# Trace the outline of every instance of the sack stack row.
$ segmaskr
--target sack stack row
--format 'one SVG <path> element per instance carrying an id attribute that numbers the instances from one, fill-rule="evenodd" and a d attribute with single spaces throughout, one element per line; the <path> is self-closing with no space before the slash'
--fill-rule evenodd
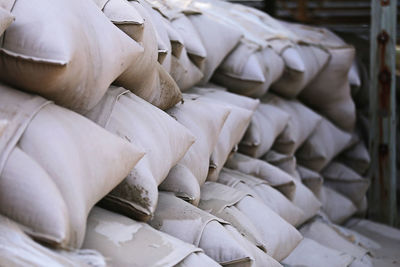
<path id="1" fill-rule="evenodd" d="M 399 232 L 388 227 L 392 237 L 379 235 L 379 244 L 367 238 L 377 227 L 368 221 L 349 220 L 347 229 L 339 225 L 354 215 L 365 212 L 368 181 L 364 177 L 370 157 L 355 129 L 355 110 L 349 87 L 360 83 L 354 61 L 354 49 L 328 30 L 283 22 L 250 8 L 221 1 L 146 0 L 0 0 L 0 265 L 13 266 L 229 266 L 372 266 L 371 253 L 379 253 L 400 241 Z"/>

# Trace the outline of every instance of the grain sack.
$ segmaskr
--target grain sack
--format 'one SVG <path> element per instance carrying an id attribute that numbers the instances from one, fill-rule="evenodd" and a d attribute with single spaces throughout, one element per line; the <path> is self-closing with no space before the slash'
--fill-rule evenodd
<path id="1" fill-rule="evenodd" d="M 258 158 L 264 155 L 273 145 L 275 140 L 284 130 L 290 118 L 288 114 L 280 109 L 268 104 L 260 104 L 254 113 L 250 124 L 244 136 L 239 145 L 239 151 L 244 154 L 248 155 L 252 157 Z"/>
<path id="2" fill-rule="evenodd" d="M 109 91 L 97 106 L 85 115 L 109 131 L 132 143 L 141 147 L 146 151 L 146 154 L 140 162 L 131 171 L 124 181 L 120 184 L 102 201 L 102 205 L 108 208 L 122 213 L 131 218 L 145 221 L 149 219 L 154 211 L 157 201 L 158 191 L 157 187 L 166 177 L 171 168 L 177 164 L 195 140 L 193 136 L 187 129 L 177 122 L 166 113 L 125 89 L 118 87 L 110 87 Z"/>
<path id="3" fill-rule="evenodd" d="M 346 223 L 346 227 L 371 239 L 372 239 L 380 245 L 367 247 L 371 250 L 374 257 L 373 260 L 374 266 L 395 266 L 400 260 L 399 252 L 400 240 L 400 232 L 398 229 L 382 224 L 363 219 L 351 219 Z"/>
<path id="4" fill-rule="evenodd" d="M 97 250 L 105 256 L 108 260 L 108 264 L 112 266 L 167 266 L 174 266 L 186 258 L 194 253 L 201 252 L 201 249 L 152 228 L 147 224 L 141 222 L 137 222 L 121 215 L 96 207 L 91 212 L 88 219 L 87 231 L 83 247 Z"/>
<path id="5" fill-rule="evenodd" d="M 268 255 L 279 261 L 285 258 L 295 248 L 302 238 L 295 228 L 282 219 L 274 212 L 264 204 L 253 197 L 243 192 L 222 184 L 211 182 L 206 182 L 201 189 L 201 199 L 199 207 L 204 210 L 209 211 L 214 215 L 228 221 L 246 237 L 250 236 L 246 231 L 249 224 L 244 225 L 244 217 L 248 219 L 261 234 L 257 237 L 261 239 Z M 252 242 L 257 245 L 257 242 Z"/>
<path id="6" fill-rule="evenodd" d="M 95 266 L 97 267 L 106 266 L 105 258 L 97 252 L 92 250 L 75 250 L 71 251 L 59 250 L 53 250 L 45 247 L 35 242 L 22 231 L 16 223 L 0 215 L 0 261 L 2 266 L 55 266 L 59 267 L 66 266 Z"/>
<path id="7" fill-rule="evenodd" d="M 282 96 L 289 98 L 294 98 L 300 94 L 303 90 L 314 78 L 318 76 L 321 71 L 328 63 L 330 59 L 330 55 L 328 51 L 321 47 L 310 45 L 299 44 L 298 45 L 294 45 L 283 50 L 280 55 L 282 56 L 286 67 L 280 79 L 272 85 L 271 90 Z M 281 40 L 275 40 L 274 42 L 278 42 Z"/>
<path id="8" fill-rule="evenodd" d="M 238 230 L 231 225 L 226 225 L 225 227 L 229 232 L 234 239 L 249 253 L 250 253 L 254 260 L 253 264 L 250 266 L 259 267 L 281 267 L 282 265 L 263 251 L 261 250 L 252 243 L 247 239 L 242 236 L 238 231 Z"/>
<path id="9" fill-rule="evenodd" d="M 2 38 L 0 50 L 0 80 L 18 88 L 41 95 L 62 105 L 80 112 L 84 112 L 96 105 L 112 82 L 143 54 L 143 48 L 120 31 L 103 15 L 92 1 L 67 0 L 59 1 L 55 5 L 53 1 L 43 0 L 34 3 L 24 0 L 15 0 L 2 5 L 17 18 L 6 31 Z"/>
<path id="10" fill-rule="evenodd" d="M 360 87 L 361 85 L 361 79 L 359 71 L 357 64 L 357 58 L 355 58 L 349 71 L 348 76 L 349 81 L 350 85 L 356 87 Z"/>
<path id="11" fill-rule="evenodd" d="M 351 200 L 356 205 L 361 203 L 366 194 L 369 187 L 370 181 L 367 179 L 362 177 L 358 174 L 349 168 L 339 162 L 333 161 L 320 173 L 324 178 L 325 182 L 324 183 L 326 186 L 331 188 L 345 196 Z"/>
<path id="12" fill-rule="evenodd" d="M 322 120 L 315 130 L 311 135 L 303 144 L 296 153 L 296 157 L 300 165 L 302 165 L 308 168 L 318 172 L 322 170 L 333 158 L 346 148 L 351 145 L 352 138 L 351 134 L 343 131 L 338 128 L 326 119 L 322 119 Z"/>
<path id="13" fill-rule="evenodd" d="M 208 176 L 207 180 L 212 181 L 217 181 L 219 173 L 228 159 L 235 147 L 240 141 L 244 135 L 247 128 L 251 121 L 253 111 L 249 110 L 236 106 L 224 103 L 231 110 L 220 133 L 217 144 L 214 149 L 210 159 L 210 167 Z M 223 103 L 218 100 L 214 100 L 218 103 Z"/>
<path id="14" fill-rule="evenodd" d="M 171 24 L 175 29 L 181 36 L 183 40 L 184 47 L 186 48 L 188 54 L 192 61 L 199 69 L 203 69 L 205 59 L 207 56 L 207 52 L 196 29 L 188 18 L 188 17 L 183 14 L 181 14 L 175 18 L 171 20 Z"/>
<path id="15" fill-rule="evenodd" d="M 205 266 L 210 267 L 215 267 L 222 266 L 216 262 L 206 255 L 205 253 L 201 252 L 197 252 L 191 254 L 175 266 L 176 267 L 201 267 Z"/>
<path id="16" fill-rule="evenodd" d="M 329 248 L 334 249 L 343 253 L 343 254 L 347 254 L 353 257 L 353 261 L 350 266 L 356 267 L 357 266 L 373 266 L 369 254 L 370 254 L 368 250 L 349 241 L 338 233 L 335 228 L 331 225 L 319 219 L 316 219 L 306 225 L 302 226 L 300 230 L 304 237 L 309 238 Z"/>
<path id="17" fill-rule="evenodd" d="M 291 202 L 303 211 L 303 215 L 298 224 L 299 225 L 305 222 L 315 216 L 321 208 L 323 204 L 323 202 L 321 206 L 321 201 L 314 195 L 312 191 L 303 184 L 301 182 L 299 179 L 294 179 L 294 184 L 295 182 L 296 188 L 295 193 Z"/>
<path id="18" fill-rule="evenodd" d="M 15 17 L 11 14 L 9 9 L 4 9 L 7 7 L 2 5 L 0 7 L 0 37 L 4 32 L 15 19 Z"/>
<path id="19" fill-rule="evenodd" d="M 76 248 L 80 247 L 85 230 L 86 217 L 93 205 L 103 197 L 123 179 L 142 157 L 144 153 L 141 149 L 124 141 L 105 131 L 85 118 L 73 112 L 55 105 L 40 97 L 24 93 L 5 86 L 0 86 L 1 102 L 0 120 L 4 122 L 2 133 L 0 137 L 0 189 L 0 212 L 24 226 L 26 231 L 35 238 L 42 241 L 56 246 Z M 51 208 L 47 203 L 52 203 Z"/>
<path id="20" fill-rule="evenodd" d="M 318 197 L 322 204 L 322 211 L 325 212 L 329 219 L 333 222 L 338 224 L 342 223 L 353 215 L 357 210 L 356 206 L 354 205 L 352 201 L 343 195 L 328 187 L 322 186 L 320 193 Z"/>
<path id="21" fill-rule="evenodd" d="M 161 183 L 159 188 L 164 191 L 176 192 L 181 197 L 182 197 L 196 206 L 200 199 L 200 187 L 205 181 L 207 177 L 209 168 L 209 159 L 218 139 L 220 132 L 230 111 L 229 109 L 206 98 L 201 96 L 189 94 L 183 94 L 183 102 L 168 110 L 167 113 L 192 132 L 196 139 L 196 141 L 189 149 L 181 160 L 170 171 L 166 179 Z"/>
<path id="22" fill-rule="evenodd" d="M 283 260 L 283 265 L 291 267 L 301 266 L 308 267 L 322 267 L 320 266 L 329 267 L 347 267 L 352 263 L 353 259 L 350 255 L 341 252 L 327 247 L 320 244 L 316 242 L 311 239 L 305 237 L 291 254 L 287 258 Z"/>
<path id="23" fill-rule="evenodd" d="M 339 155 L 339 160 L 347 166 L 354 170 L 356 172 L 361 175 L 364 175 L 368 169 L 371 159 L 370 160 L 370 155 L 366 146 L 363 141 L 359 141 L 359 142 Z"/>
<path id="24" fill-rule="evenodd" d="M 204 62 L 204 66 L 202 69 L 204 76 L 200 84 L 204 84 L 210 80 L 214 72 L 224 59 L 238 43 L 241 37 L 241 32 L 217 17 L 204 13 L 200 14 L 188 16 L 188 17 L 199 34 L 201 41 L 205 49 L 207 56 Z"/>
<path id="25" fill-rule="evenodd" d="M 152 23 L 152 18 L 151 16 L 144 6 L 148 4 L 142 1 L 138 2 L 132 1 L 128 3 L 136 9 L 136 10 L 144 20 L 143 38 L 140 44 L 144 49 L 144 51 L 135 61 L 131 61 L 130 65 L 118 78 L 115 82 L 118 85 L 130 90 L 137 95 L 156 106 L 162 109 L 166 109 L 174 105 L 181 100 L 181 95 L 178 87 L 172 78 L 158 62 L 158 45 L 156 32 Z M 125 27 L 120 29 L 122 30 L 133 39 L 135 38 L 135 34 L 131 34 L 137 27 L 128 30 L 126 24 Z"/>
<path id="26" fill-rule="evenodd" d="M 268 94 L 262 98 L 262 102 L 268 104 L 273 105 L 285 112 L 290 116 L 286 127 L 281 134 L 276 140 L 273 146 L 273 149 L 279 152 L 286 154 L 293 155 L 295 152 L 313 132 L 320 122 L 322 117 L 297 100 L 286 100 L 273 94 Z"/>
<path id="27" fill-rule="evenodd" d="M 200 248 L 210 257 L 219 263 L 224 266 L 250 266 L 253 260 L 250 254 L 241 247 L 224 227 L 227 223 L 170 194 L 166 193 L 160 192 L 159 197 L 159 203 L 156 211 L 150 223 L 155 229 L 159 230 Z"/>
<path id="28" fill-rule="evenodd" d="M 293 178 L 288 174 L 276 167 L 264 161 L 252 158 L 242 154 L 238 153 L 234 153 L 232 157 L 227 161 L 225 167 L 242 172 L 243 173 L 257 177 L 268 182 L 271 186 L 275 188 L 285 195 L 288 199 L 292 200 L 295 193 L 296 187 L 294 183 Z"/>
<path id="29" fill-rule="evenodd" d="M 254 112 L 257 108 L 259 104 L 259 100 L 256 100 L 251 98 L 238 95 L 233 93 L 227 92 L 225 88 L 212 84 L 208 84 L 203 87 L 194 87 L 189 90 L 188 93 L 198 94 L 208 98 L 213 99 L 242 108 L 253 111 Z"/>
<path id="30" fill-rule="evenodd" d="M 275 166 L 289 174 L 293 177 L 296 178 L 300 178 L 298 173 L 297 170 L 297 163 L 296 158 L 292 155 L 287 155 L 279 153 L 273 150 L 269 150 L 262 158 L 262 160 L 264 160 L 269 163 Z"/>
<path id="31" fill-rule="evenodd" d="M 285 220 L 292 225 L 298 225 L 299 222 L 303 215 L 303 212 L 286 198 L 282 193 L 272 187 L 264 180 L 236 171 L 225 168 L 221 171 L 218 182 L 242 191 L 253 196 L 261 201 L 275 212 L 281 217 Z"/>
<path id="32" fill-rule="evenodd" d="M 301 178 L 302 183 L 310 189 L 314 194 L 314 195 L 319 196 L 322 185 L 324 181 L 322 176 L 318 173 L 311 170 L 302 166 L 298 165 L 297 170 Z"/>

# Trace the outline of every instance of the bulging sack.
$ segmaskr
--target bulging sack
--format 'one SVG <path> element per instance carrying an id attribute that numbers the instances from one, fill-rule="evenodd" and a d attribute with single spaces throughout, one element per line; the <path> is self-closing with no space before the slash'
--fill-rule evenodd
<path id="1" fill-rule="evenodd" d="M 113 266 L 130 266 L 134 265 L 141 266 L 149 266 L 170 267 L 175 266 L 189 257 L 194 254 L 203 254 L 201 249 L 154 229 L 147 224 L 141 222 L 137 222 L 121 215 L 96 207 L 91 212 L 88 219 L 88 230 L 85 237 L 84 248 L 94 249 L 100 252 L 108 259 L 108 263 Z M 207 262 L 214 262 L 210 259 L 206 258 Z"/>
<path id="2" fill-rule="evenodd" d="M 34 3 L 24 0 L 7 1 L 6 8 L 16 17 L 16 21 L 7 28 L 6 33 L 2 38 L 0 50 L 0 80 L 20 89 L 38 94 L 76 111 L 84 112 L 95 106 L 104 94 L 111 83 L 142 55 L 144 49 L 115 27 L 100 11 L 92 1 L 66 0 L 57 1 L 41 0 Z"/>
<path id="3" fill-rule="evenodd" d="M 156 229 L 203 249 L 206 254 L 222 265 L 227 266 L 236 266 L 235 264 L 246 266 L 251 266 L 253 259 L 250 253 L 245 250 L 231 235 L 229 231 L 225 227 L 228 223 L 178 198 L 171 194 L 160 192 L 159 197 L 159 203 L 153 218 L 149 223 Z"/>
<path id="4" fill-rule="evenodd" d="M 296 152 L 296 157 L 299 163 L 300 164 L 308 168 L 318 172 L 322 170 L 332 159 L 345 149 L 351 145 L 352 139 L 352 135 L 338 128 L 328 120 L 323 118 L 322 120 L 311 135 Z"/>
<path id="5" fill-rule="evenodd" d="M 290 120 L 290 116 L 284 111 L 271 105 L 261 103 L 253 114 L 251 122 L 244 136 L 239 145 L 239 151 L 244 154 L 248 155 L 252 157 L 259 158 L 265 154 L 272 147 L 274 143 L 276 138 L 284 131 L 287 126 L 288 121 Z"/>
<path id="6" fill-rule="evenodd" d="M 218 140 L 219 134 L 224 124 L 226 119 L 230 112 L 230 109 L 205 97 L 191 94 L 183 94 L 183 102 L 168 110 L 167 113 L 192 132 L 196 139 L 195 143 L 191 146 L 182 159 L 170 171 L 166 179 L 161 183 L 159 188 L 164 191 L 169 191 L 173 192 L 187 200 L 192 204 L 197 205 L 200 199 L 200 187 L 205 181 L 207 177 L 209 168 L 209 159 Z"/>
<path id="7" fill-rule="evenodd" d="M 322 176 L 318 173 L 302 166 L 298 165 L 297 170 L 303 184 L 309 188 L 314 194 L 315 196 L 319 196 L 321 188 L 323 184 L 324 180 Z"/>
<path id="8" fill-rule="evenodd" d="M 254 237 L 261 239 L 268 255 L 279 261 L 287 257 L 294 248 L 295 248 L 302 238 L 296 229 L 285 221 L 269 208 L 253 197 L 239 190 L 218 183 L 208 182 L 201 187 L 201 200 L 199 206 L 204 210 L 210 211 L 212 214 L 229 221 L 245 236 L 250 236 L 245 232 L 250 229 L 249 225 L 253 224 L 256 230 L 260 231 L 260 235 Z M 244 224 L 246 216 L 250 223 Z"/>
<path id="9" fill-rule="evenodd" d="M 157 203 L 158 190 L 158 186 L 166 177 L 171 168 L 178 163 L 195 140 L 192 134 L 183 126 L 177 122 L 166 113 L 125 89 L 118 87 L 110 87 L 110 89 L 98 105 L 86 115 L 88 117 L 109 131 L 132 143 L 141 147 L 146 151 L 146 154 L 140 162 L 132 169 L 124 181 L 120 184 L 102 201 L 102 205 L 110 209 L 121 212 L 131 218 L 145 221 L 149 219 L 154 211 Z"/>
<path id="10" fill-rule="evenodd" d="M 218 182 L 242 191 L 260 200 L 285 220 L 292 225 L 298 225 L 303 215 L 303 212 L 286 198 L 282 193 L 275 189 L 271 186 L 264 180 L 236 171 L 225 168 L 221 171 Z"/>
<path id="11" fill-rule="evenodd" d="M 0 137 L 0 169 L 1 177 L 0 212 L 24 226 L 24 230 L 37 239 L 55 246 L 74 248 L 79 248 L 82 243 L 85 230 L 87 215 L 93 206 L 123 180 L 129 172 L 144 155 L 142 149 L 114 136 L 87 119 L 69 110 L 59 107 L 40 97 L 27 94 L 4 86 L 0 86 L 0 93 L 1 119 L 4 123 L 2 133 Z"/>
<path id="12" fill-rule="evenodd" d="M 79 266 L 106 267 L 106 262 L 102 255 L 93 250 L 75 250 L 71 251 L 50 249 L 35 242 L 23 232 L 17 224 L 7 218 L 0 215 L 0 260 L 2 265 L 7 266 L 52 266 L 59 267 L 66 266 L 70 267 Z"/>
<path id="13" fill-rule="evenodd" d="M 370 155 L 364 142 L 360 140 L 359 142 L 339 155 L 339 159 L 337 159 L 352 169 L 360 175 L 365 175 L 365 174 L 369 167 L 371 159 L 370 160 Z"/>
<path id="14" fill-rule="evenodd" d="M 4 7 L 0 5 L 0 37 L 4 32 L 15 19 L 15 17 L 9 12 L 11 11 L 4 8 L 6 8 L 4 5 Z"/>
<path id="15" fill-rule="evenodd" d="M 313 132 L 320 122 L 322 117 L 297 100 L 286 100 L 270 93 L 261 98 L 262 103 L 268 104 L 280 109 L 288 114 L 289 118 L 286 127 L 283 131 L 277 138 L 272 148 L 278 152 L 290 155 L 293 155 L 295 152 Z"/>

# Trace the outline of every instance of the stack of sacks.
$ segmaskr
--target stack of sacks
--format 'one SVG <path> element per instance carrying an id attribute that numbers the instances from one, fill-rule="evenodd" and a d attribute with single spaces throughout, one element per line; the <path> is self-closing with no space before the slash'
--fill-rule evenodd
<path id="1" fill-rule="evenodd" d="M 113 1 L 95 1 L 106 16 L 116 24 L 127 36 L 141 45 L 143 51 L 135 60 L 130 62 L 130 66 L 116 79 L 115 83 L 131 91 L 145 100 L 162 109 L 166 109 L 174 105 L 181 100 L 180 90 L 172 78 L 162 66 L 158 62 L 158 45 L 156 31 L 152 22 L 152 18 L 148 11 L 150 7 L 146 8 L 146 3 L 141 1 L 111 0 Z M 122 18 L 125 21 L 129 22 L 133 21 L 135 23 L 119 23 L 118 20 Z M 142 27 L 138 27 L 138 21 L 142 23 Z"/>
<path id="2" fill-rule="evenodd" d="M 184 156 L 170 171 L 166 179 L 160 185 L 160 189 L 166 191 L 176 192 L 176 195 L 186 200 L 195 205 L 197 205 L 200 199 L 200 187 L 207 179 L 209 168 L 209 160 L 211 155 L 218 140 L 221 131 L 226 120 L 230 113 L 230 109 L 222 103 L 218 103 L 206 97 L 192 94 L 183 94 L 183 102 L 168 110 L 167 113 L 193 133 L 196 139 L 195 143 L 191 146 Z"/>
<path id="3" fill-rule="evenodd" d="M 106 266 L 105 259 L 98 252 L 91 250 L 72 250 L 74 251 L 56 250 L 50 249 L 40 245 L 34 241 L 24 233 L 16 223 L 0 215 L 0 261 L 3 266 L 67 266 L 71 267 L 75 266 L 100 267 Z"/>
<path id="4" fill-rule="evenodd" d="M 130 169 L 130 173 L 126 178 L 123 183 L 119 184 L 102 202 L 103 206 L 122 213 L 131 218 L 146 221 L 151 217 L 157 204 L 158 186 L 167 176 L 171 168 L 177 164 L 195 140 L 194 136 L 183 126 L 166 113 L 128 91 L 120 87 L 110 87 L 110 88 L 99 104 L 85 115 L 109 131 L 132 143 L 141 147 L 147 152 L 143 158 L 135 167 Z"/>
<path id="5" fill-rule="evenodd" d="M 250 175 L 245 174 L 238 171 L 228 169 L 224 168 L 221 172 L 219 177 L 218 182 L 237 189 L 247 193 L 260 200 L 261 201 L 289 223 L 294 226 L 298 225 L 300 220 L 303 215 L 303 212 L 291 202 L 280 192 L 268 184 L 268 182 Z"/>
<path id="6" fill-rule="evenodd" d="M 262 160 L 252 158 L 236 152 L 227 162 L 226 167 L 257 177 L 266 181 L 271 185 L 283 193 L 288 199 L 292 201 L 294 205 L 301 209 L 303 213 L 301 218 L 297 224 L 301 224 L 315 216 L 321 207 L 321 203 L 314 195 L 312 191 L 302 184 L 301 179 L 298 174 L 292 176 L 288 173 Z"/>
<path id="7" fill-rule="evenodd" d="M 244 192 L 225 185 L 213 182 L 207 182 L 202 186 L 201 199 L 199 206 L 202 209 L 209 212 L 214 215 L 231 223 L 240 233 L 251 241 L 256 245 L 266 250 L 266 253 L 275 259 L 280 261 L 289 255 L 291 251 L 295 248 L 302 238 L 295 228 L 282 219 L 282 218 L 256 198 Z"/>
<path id="8" fill-rule="evenodd" d="M 108 264 L 115 266 L 132 266 L 132 264 L 139 266 L 214 266 L 220 266 L 218 264 L 203 253 L 201 249 L 152 228 L 148 225 L 144 223 L 134 221 L 126 217 L 95 207 L 90 214 L 88 220 L 87 232 L 83 246 L 85 248 L 95 249 L 103 254 L 108 260 Z"/>
<path id="9" fill-rule="evenodd" d="M 205 253 L 220 264 L 224 266 L 279 266 L 281 265 L 240 234 L 237 230 L 228 223 L 168 193 L 160 192 L 159 199 L 159 204 L 153 218 L 150 223 L 154 228 L 194 245 L 204 250 Z"/>
<path id="10" fill-rule="evenodd" d="M 0 171 L 1 175 L 0 184 L 0 212 L 20 224 L 27 233 L 36 239 L 55 246 L 66 248 L 79 248 L 83 241 L 87 215 L 92 207 L 124 179 L 129 172 L 144 155 L 143 151 L 138 147 L 114 136 L 87 119 L 71 111 L 53 104 L 43 98 L 14 90 L 6 86 L 0 85 L 0 104 L 1 108 L 0 115 L 1 126 L 0 133 Z"/>
<path id="11" fill-rule="evenodd" d="M 18 88 L 41 95 L 59 104 L 80 112 L 84 112 L 95 106 L 104 94 L 111 83 L 122 74 L 130 70 L 143 54 L 143 48 L 137 43 L 115 27 L 101 12 L 92 1 L 60 1 L 56 4 L 49 0 L 43 0 L 35 4 L 33 9 L 31 1 L 17 0 L 1 4 L 2 8 L 11 12 L 16 19 L 8 28 L 2 38 L 2 44 L 0 50 L 0 80 Z M 46 13 L 40 12 L 47 9 Z"/>
<path id="12" fill-rule="evenodd" d="M 210 159 L 210 166 L 207 180 L 212 181 L 217 181 L 219 173 L 222 169 L 225 163 L 244 135 L 251 121 L 253 113 L 259 104 L 259 101 L 246 97 L 241 96 L 215 89 L 207 89 L 195 88 L 189 91 L 200 95 L 230 108 L 230 112 L 220 133 L 217 142 Z"/>
<path id="13" fill-rule="evenodd" d="M 323 28 L 319 28 L 296 24 L 285 24 L 292 30 L 298 34 L 304 42 L 322 46 L 327 49 L 331 57 L 328 63 L 316 77 L 306 87 L 299 95 L 300 99 L 325 116 L 341 128 L 347 131 L 352 131 L 355 125 L 356 116 L 355 111 L 355 105 L 351 97 L 349 78 L 349 71 L 354 61 L 355 51 L 354 47 L 347 44 L 337 36 L 328 30 Z"/>

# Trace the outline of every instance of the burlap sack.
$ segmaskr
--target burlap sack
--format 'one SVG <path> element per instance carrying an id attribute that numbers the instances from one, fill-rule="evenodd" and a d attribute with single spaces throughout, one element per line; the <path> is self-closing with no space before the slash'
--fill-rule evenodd
<path id="1" fill-rule="evenodd" d="M 333 222 L 338 224 L 342 223 L 356 213 L 357 208 L 350 199 L 330 188 L 325 186 L 322 186 L 320 193 L 318 197 L 322 204 L 322 211 L 325 212 L 329 219 Z"/>
<path id="2" fill-rule="evenodd" d="M 286 266 L 293 267 L 297 266 L 314 267 L 326 266 L 327 267 L 339 267 L 348 266 L 352 263 L 353 259 L 350 255 L 341 252 L 327 247 L 320 244 L 308 238 L 304 238 L 296 248 L 282 263 Z"/>
<path id="3" fill-rule="evenodd" d="M 296 157 L 299 164 L 318 172 L 322 170 L 333 158 L 346 148 L 351 145 L 352 137 L 349 133 L 342 131 L 326 119 L 322 119 L 322 120 L 311 135 L 296 152 Z"/>
<path id="4" fill-rule="evenodd" d="M 3 9 L 3 5 L 0 5 L 0 40 L 2 40 L 2 38 L 1 36 L 3 33 L 15 19 L 15 17 L 11 14 L 9 10 L 5 9 L 5 5 Z"/>
<path id="5" fill-rule="evenodd" d="M 101 267 L 106 266 L 105 258 L 97 252 L 93 250 L 75 250 L 71 251 L 61 250 L 53 250 L 45 247 L 35 242 L 30 238 L 20 229 L 16 223 L 0 215 L 0 261 L 2 266 L 51 266 L 60 267 L 65 266 L 74 267 L 72 266 Z"/>
<path id="6" fill-rule="evenodd" d="M 324 185 L 331 188 L 340 193 L 348 198 L 353 201 L 356 206 L 360 204 L 366 195 L 370 182 L 368 179 L 362 177 L 358 174 L 349 168 L 339 162 L 333 161 L 320 173 L 324 178 Z"/>
<path id="7" fill-rule="evenodd" d="M 223 59 L 227 56 L 238 43 L 241 37 L 241 32 L 217 17 L 204 13 L 200 15 L 192 15 L 188 17 L 199 34 L 201 41 L 206 51 L 207 57 L 204 62 L 204 66 L 202 69 L 204 76 L 200 84 L 204 84 L 210 80 L 214 72 L 221 63 Z"/>
<path id="8" fill-rule="evenodd" d="M 142 55 L 143 48 L 120 31 L 104 16 L 92 1 L 66 0 L 60 1 L 55 5 L 53 1 L 43 0 L 34 3 L 24 0 L 15 0 L 3 3 L 2 7 L 11 12 L 16 19 L 6 31 L 2 38 L 0 50 L 0 80 L 24 90 L 41 95 L 62 105 L 80 112 L 84 112 L 96 105 L 112 82 Z M 81 23 L 84 19 L 85 23 Z"/>
<path id="9" fill-rule="evenodd" d="M 250 253 L 254 260 L 252 264 L 252 266 L 257 267 L 266 267 L 264 266 L 273 267 L 282 267 L 282 265 L 263 251 L 261 250 L 248 240 L 241 235 L 238 230 L 231 225 L 226 225 L 225 227 L 229 232 L 234 239 L 249 253 Z"/>
<path id="10" fill-rule="evenodd" d="M 166 193 L 160 192 L 159 197 L 159 203 L 153 218 L 150 223 L 154 228 L 194 245 L 204 250 L 207 255 L 222 265 L 226 266 L 237 266 L 233 264 L 241 266 L 250 266 L 253 260 L 250 253 L 241 247 L 224 227 L 227 223 L 208 213 L 170 194 Z"/>
<path id="11" fill-rule="evenodd" d="M 338 160 L 345 164 L 345 165 L 349 167 L 359 174 L 362 175 L 366 174 L 367 169 L 368 170 L 371 159 L 370 160 L 370 155 L 366 146 L 362 141 L 359 141 L 358 143 L 340 154 Z"/>
<path id="12" fill-rule="evenodd" d="M 316 113 L 297 100 L 286 100 L 273 94 L 268 94 L 262 98 L 262 102 L 275 106 L 285 112 L 290 116 L 286 127 L 281 134 L 276 140 L 273 146 L 273 149 L 279 152 L 286 154 L 293 155 L 295 152 L 313 132 L 321 120 L 321 116 Z"/>
<path id="13" fill-rule="evenodd" d="M 302 183 L 310 189 L 314 194 L 314 195 L 319 196 L 322 185 L 324 181 L 322 176 L 318 173 L 302 166 L 298 165 L 297 170 L 301 178 Z"/>
<path id="14" fill-rule="evenodd" d="M 1 213 L 16 221 L 25 227 L 27 232 L 35 238 L 56 246 L 78 248 L 82 244 L 87 216 L 92 206 L 120 183 L 129 172 L 143 156 L 143 150 L 109 133 L 85 118 L 69 110 L 59 107 L 40 97 L 27 94 L 4 86 L 0 86 L 1 102 L 0 120 L 4 122 L 2 134 L 0 138 L 0 168 L 1 178 L 0 209 Z"/>
<path id="15" fill-rule="evenodd" d="M 175 18 L 170 21 L 172 25 L 178 33 L 182 36 L 183 42 L 188 54 L 192 61 L 199 69 L 203 68 L 205 59 L 207 56 L 207 52 L 196 29 L 188 18 L 188 17 L 183 14 L 181 14 Z"/>
<path id="16" fill-rule="evenodd" d="M 184 94 L 183 102 L 168 110 L 166 112 L 192 132 L 196 139 L 195 143 L 191 146 L 184 156 L 170 171 L 166 179 L 161 183 L 159 188 L 164 191 L 168 191 L 175 192 L 178 196 L 182 197 L 191 203 L 197 205 L 200 199 L 200 187 L 205 181 L 207 177 L 209 168 L 209 159 L 218 140 L 219 134 L 230 111 L 229 109 L 212 101 L 205 97 L 191 94 Z"/>
<path id="17" fill-rule="evenodd" d="M 334 226 L 320 219 L 316 219 L 311 222 L 301 227 L 300 230 L 304 237 L 309 238 L 319 243 L 324 246 L 342 252 L 343 254 L 347 254 L 353 257 L 353 263 L 349 266 L 366 266 L 373 266 L 368 254 L 370 254 L 369 250 L 358 245 L 354 244 L 338 233 Z"/>
<path id="18" fill-rule="evenodd" d="M 271 148 L 274 143 L 276 138 L 284 131 L 287 126 L 288 121 L 292 118 L 284 111 L 271 105 L 267 104 L 260 104 L 257 109 L 254 113 L 250 124 L 244 136 L 239 145 L 239 151 L 244 154 L 248 155 L 252 157 L 258 158 L 262 156 Z"/>
<path id="19" fill-rule="evenodd" d="M 307 45 L 303 45 L 294 45 L 283 50 L 280 55 L 282 56 L 286 67 L 280 79 L 272 85 L 271 89 L 278 94 L 288 98 L 294 98 L 299 95 L 302 91 L 314 78 L 318 76 L 320 72 L 329 61 L 331 56 L 327 50 L 317 46 Z M 281 41 L 275 39 L 275 43 Z"/>
<path id="20" fill-rule="evenodd" d="M 260 233 L 259 237 L 262 241 L 268 255 L 279 261 L 285 258 L 295 248 L 302 238 L 295 228 L 282 219 L 274 212 L 264 204 L 253 197 L 243 192 L 222 184 L 211 182 L 206 182 L 201 189 L 201 199 L 199 207 L 210 212 L 212 214 L 229 221 L 244 235 L 247 237 L 249 236 L 246 231 L 248 226 L 244 224 L 244 217 L 248 219 Z M 236 208 L 228 212 L 227 208 Z"/>
<path id="21" fill-rule="evenodd" d="M 145 100 L 162 109 L 166 109 L 171 107 L 181 100 L 181 95 L 178 87 L 172 78 L 162 66 L 158 62 L 158 45 L 156 32 L 152 22 L 152 18 L 147 10 L 150 8 L 146 2 L 142 1 L 130 1 L 129 4 L 136 9 L 136 10 L 144 20 L 143 39 L 138 43 L 144 48 L 144 52 L 132 62 L 125 71 L 119 76 L 114 83 L 129 90 Z M 120 29 L 122 30 L 133 39 L 136 39 L 136 34 L 132 34 L 137 27 L 130 29 L 126 26 Z"/>
<path id="22" fill-rule="evenodd" d="M 87 231 L 83 247 L 97 250 L 105 256 L 108 260 L 108 264 L 112 266 L 130 266 L 134 265 L 141 266 L 174 266 L 194 253 L 201 253 L 201 249 L 152 228 L 147 224 L 141 222 L 137 222 L 121 215 L 96 207 L 95 207 L 90 214 L 88 221 Z"/>
<path id="23" fill-rule="evenodd" d="M 303 215 L 303 212 L 286 198 L 282 193 L 272 187 L 264 180 L 236 171 L 225 168 L 221 171 L 218 182 L 242 191 L 253 196 L 261 201 L 289 223 L 292 225 L 298 225 L 299 222 Z"/>
<path id="24" fill-rule="evenodd" d="M 192 134 L 183 126 L 177 122 L 166 113 L 130 92 L 120 87 L 110 87 L 109 91 L 97 106 L 85 115 L 109 131 L 132 143 L 141 147 L 147 152 L 143 158 L 131 171 L 124 181 L 119 185 L 102 201 L 102 205 L 110 209 L 121 212 L 131 218 L 145 221 L 149 219 L 154 211 L 157 203 L 158 190 L 157 187 L 166 177 L 171 168 L 177 164 L 195 140 Z"/>
<path id="25" fill-rule="evenodd" d="M 275 188 L 285 195 L 289 200 L 292 200 L 295 193 L 296 187 L 293 180 L 295 180 L 291 176 L 278 168 L 264 161 L 252 158 L 242 154 L 238 153 L 234 153 L 232 157 L 227 161 L 225 167 L 242 172 L 243 173 L 257 177 L 268 182 L 271 186 Z"/>

